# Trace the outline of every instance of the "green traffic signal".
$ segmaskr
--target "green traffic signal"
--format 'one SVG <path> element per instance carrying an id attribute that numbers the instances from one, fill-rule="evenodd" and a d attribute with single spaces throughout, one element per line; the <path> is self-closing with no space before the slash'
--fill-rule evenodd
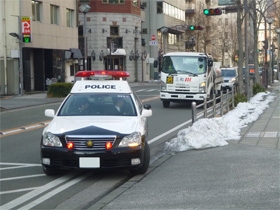
<path id="1" fill-rule="evenodd" d="M 190 25 L 189 28 L 189 30 L 193 31 L 196 30 L 202 30 L 205 28 L 203 26 L 197 25 Z"/>
<path id="2" fill-rule="evenodd" d="M 209 15 L 209 9 L 204 9 L 203 13 L 204 11 L 204 15 Z"/>

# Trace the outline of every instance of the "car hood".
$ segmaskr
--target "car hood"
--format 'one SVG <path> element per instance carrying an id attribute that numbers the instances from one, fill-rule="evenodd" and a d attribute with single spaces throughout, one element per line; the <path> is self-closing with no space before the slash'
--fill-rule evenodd
<path id="1" fill-rule="evenodd" d="M 131 133 L 135 131 L 140 131 L 140 129 L 136 126 L 140 123 L 137 123 L 137 117 L 103 117 L 105 116 L 99 117 L 80 116 L 70 117 L 62 117 L 56 116 L 50 123 L 44 132 L 48 131 L 55 134 L 60 134 L 65 133 L 89 135 L 105 135 L 115 133 L 113 132 L 127 134 Z"/>

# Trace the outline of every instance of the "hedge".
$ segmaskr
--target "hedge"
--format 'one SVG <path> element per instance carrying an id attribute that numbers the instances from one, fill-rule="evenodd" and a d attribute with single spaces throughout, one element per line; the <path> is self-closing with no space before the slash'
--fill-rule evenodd
<path id="1" fill-rule="evenodd" d="M 73 83 L 65 83 L 57 82 L 59 83 L 54 83 L 48 86 L 47 95 L 49 97 L 66 97 L 70 92 L 73 86 Z"/>

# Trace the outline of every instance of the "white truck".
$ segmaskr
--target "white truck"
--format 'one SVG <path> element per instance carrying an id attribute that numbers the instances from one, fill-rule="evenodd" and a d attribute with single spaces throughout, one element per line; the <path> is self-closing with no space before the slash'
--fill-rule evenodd
<path id="1" fill-rule="evenodd" d="M 208 100 L 212 98 L 214 93 L 217 95 L 221 94 L 221 87 L 223 80 L 220 69 L 213 67 L 213 60 L 211 56 L 203 53 L 193 52 L 174 52 L 163 55 L 162 68 L 160 74 L 161 85 L 160 90 L 160 98 L 163 104 L 164 109 L 170 107 L 170 102 L 178 103 L 183 102 L 190 102 L 195 101 L 198 103 L 203 103 L 205 97 Z"/>

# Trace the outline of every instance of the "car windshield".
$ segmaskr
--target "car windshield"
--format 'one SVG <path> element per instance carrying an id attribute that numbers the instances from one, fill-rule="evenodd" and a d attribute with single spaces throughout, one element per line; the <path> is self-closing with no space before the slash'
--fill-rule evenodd
<path id="1" fill-rule="evenodd" d="M 223 69 L 221 70 L 222 72 L 222 76 L 225 77 L 235 77 L 236 75 L 236 71 L 234 70 L 229 70 Z"/>
<path id="2" fill-rule="evenodd" d="M 118 94 L 106 93 L 107 94 L 101 93 L 82 93 L 84 94 L 78 93 L 80 94 L 71 94 L 64 103 L 59 111 L 58 116 L 136 116 L 136 112 L 135 107 L 130 94 L 121 94 L 123 93 Z"/>
<path id="3" fill-rule="evenodd" d="M 162 72 L 170 74 L 203 74 L 206 72 L 207 66 L 206 57 L 190 56 L 166 56 L 163 58 L 162 71 Z"/>

